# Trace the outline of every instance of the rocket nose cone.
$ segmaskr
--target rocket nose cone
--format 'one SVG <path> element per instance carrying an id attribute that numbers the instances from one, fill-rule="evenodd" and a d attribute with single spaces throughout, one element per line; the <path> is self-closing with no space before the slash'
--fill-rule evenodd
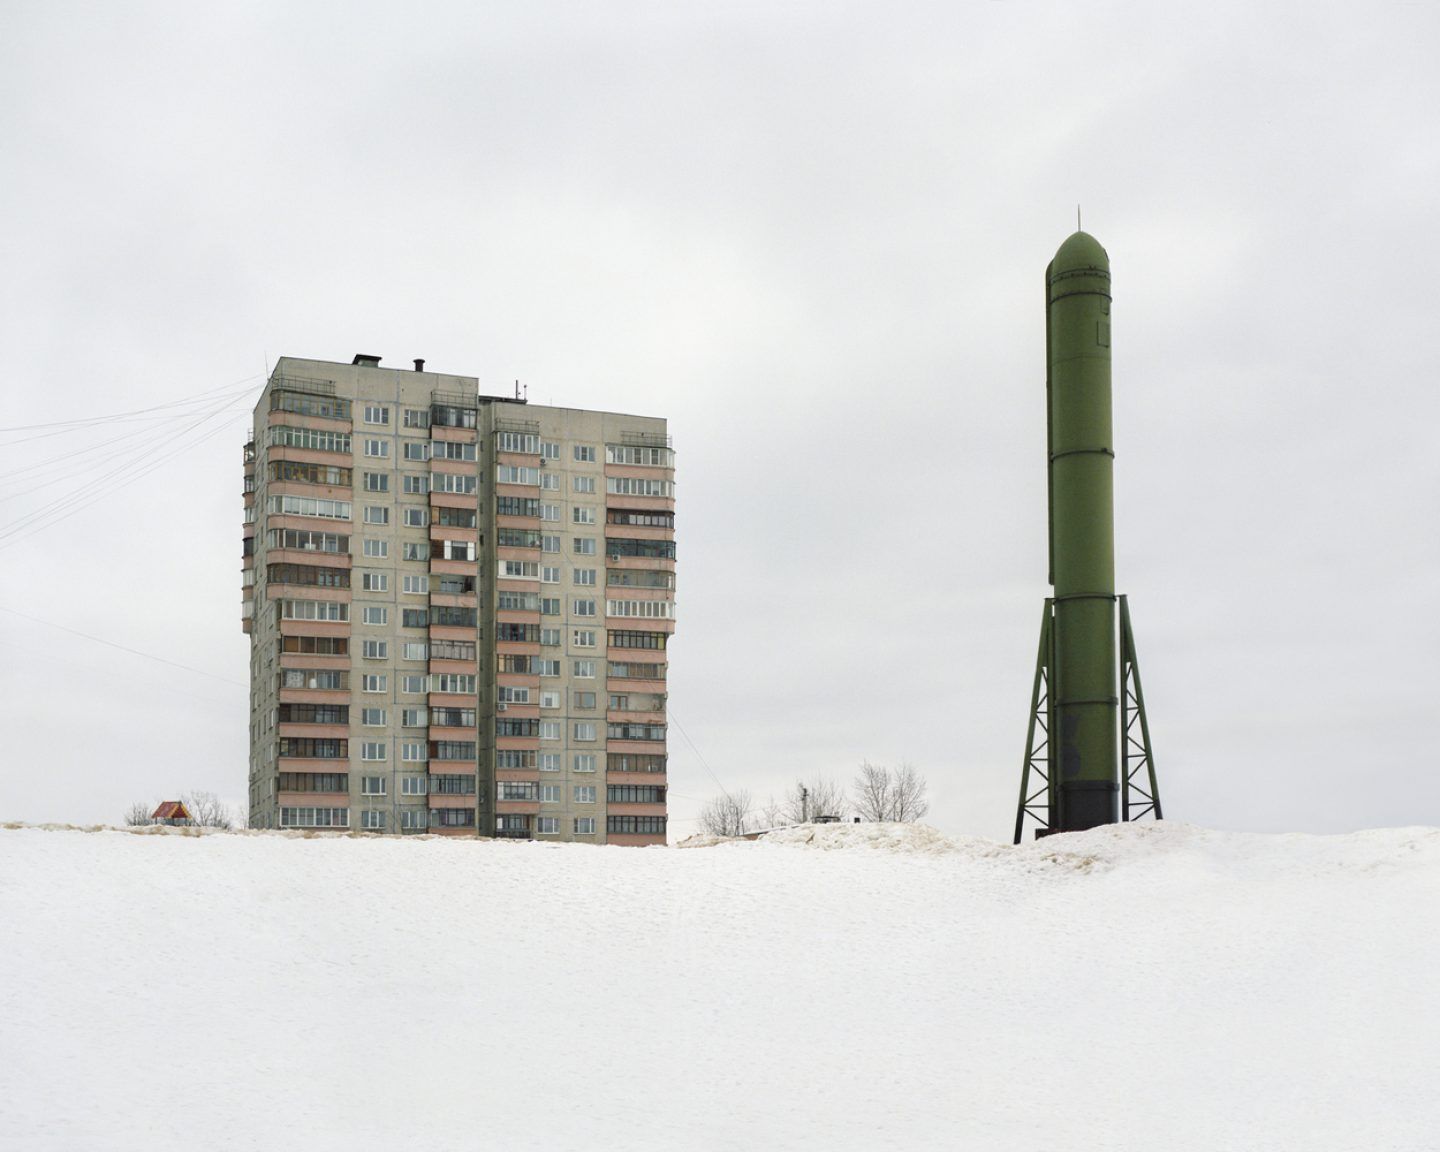
<path id="1" fill-rule="evenodd" d="M 1052 274 L 1086 268 L 1109 269 L 1108 255 L 1102 245 L 1092 236 L 1082 231 L 1077 231 L 1065 240 L 1057 251 L 1051 265 Z"/>

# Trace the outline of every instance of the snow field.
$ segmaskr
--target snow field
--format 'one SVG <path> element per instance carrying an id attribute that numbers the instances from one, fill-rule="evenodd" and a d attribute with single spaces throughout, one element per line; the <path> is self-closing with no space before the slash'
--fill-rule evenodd
<path id="1" fill-rule="evenodd" d="M 525 843 L 27 829 L 0 829 L 0 1146 L 9 1149 L 327 1148 L 668 1149 L 755 1148 L 1440 1149 L 1440 830 L 1404 828 L 1333 837 L 1228 835 L 1170 824 L 1099 829 L 1020 848 L 946 839 L 930 829 L 843 825 L 778 832 L 765 841 L 644 850 Z"/>

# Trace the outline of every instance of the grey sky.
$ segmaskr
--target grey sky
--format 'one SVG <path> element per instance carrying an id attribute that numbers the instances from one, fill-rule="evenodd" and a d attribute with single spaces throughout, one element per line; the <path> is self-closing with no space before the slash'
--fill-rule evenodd
<path id="1" fill-rule="evenodd" d="M 1081 204 L 1113 267 L 1119 584 L 1131 597 L 1165 798 L 1173 817 L 1227 828 L 1324 830 L 1440 820 L 1434 740 L 1440 577 L 1440 326 L 1433 317 L 1440 155 L 1437 9 L 1423 4 L 1037 4 L 1015 1 L 959 4 L 7 5 L 0 45 L 0 143 L 6 427 L 135 409 L 254 379 L 280 354 L 347 360 L 358 351 L 479 377 L 497 392 L 522 379 L 533 401 L 667 415 L 679 455 L 680 617 L 670 696 L 676 718 L 727 787 L 777 793 L 797 772 L 851 775 L 860 758 L 915 761 L 930 776 L 934 823 L 949 832 L 1009 833 L 1045 578 L 1042 272 Z M 240 459 L 248 401 L 203 445 L 156 424 L 156 470 L 44 532 L 0 540 L 0 605 L 244 683 L 249 642 L 239 629 Z M 245 692 L 0 612 L 1 818 L 114 821 L 130 800 L 206 787 L 238 800 L 245 794 Z M 0 482 L 0 528 L 77 484 L 64 460 Z M 34 432 L 0 434 L 0 474 L 149 425 L 126 424 L 18 444 Z M 684 739 L 671 739 L 673 832 L 716 786 Z"/>

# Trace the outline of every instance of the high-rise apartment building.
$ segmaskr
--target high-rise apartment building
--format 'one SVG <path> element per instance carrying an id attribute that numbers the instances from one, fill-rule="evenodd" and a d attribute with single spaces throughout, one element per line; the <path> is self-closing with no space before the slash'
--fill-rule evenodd
<path id="1" fill-rule="evenodd" d="M 674 459 L 664 419 L 534 405 L 518 399 L 481 395 L 474 377 L 382 368 L 377 357 L 356 356 L 352 365 L 282 357 L 256 407 L 253 440 L 245 446 L 244 629 L 251 635 L 250 818 L 252 827 L 422 832 L 640 845 L 666 842 L 666 647 L 675 619 Z"/>

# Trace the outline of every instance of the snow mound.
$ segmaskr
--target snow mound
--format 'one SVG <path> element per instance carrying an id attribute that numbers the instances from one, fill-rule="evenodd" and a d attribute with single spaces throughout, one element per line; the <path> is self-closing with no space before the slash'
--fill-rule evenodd
<path id="1" fill-rule="evenodd" d="M 464 840 L 27 828 L 0 829 L 0 1148 L 34 1151 L 217 1149 L 505 1149 L 850 1149 L 1007 1148 L 1404 1150 L 1437 1148 L 1440 1051 L 1440 830 L 1416 827 L 1336 836 L 1240 835 L 1170 823 L 1106 827 L 1018 846 L 946 837 L 924 825 L 811 825 L 695 851 Z"/>

